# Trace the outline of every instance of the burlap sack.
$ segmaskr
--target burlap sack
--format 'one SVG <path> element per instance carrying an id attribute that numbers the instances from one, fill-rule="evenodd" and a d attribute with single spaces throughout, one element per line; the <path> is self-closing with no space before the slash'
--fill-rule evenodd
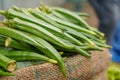
<path id="1" fill-rule="evenodd" d="M 92 51 L 92 57 L 90 58 L 89 59 L 84 57 L 80 55 L 79 54 L 68 58 L 65 63 L 66 65 L 67 73 L 67 77 L 64 77 L 61 73 L 58 66 L 50 63 L 46 63 L 38 65 L 26 67 L 20 69 L 15 71 L 14 73 L 17 75 L 10 77 L 1 77 L 0 80 L 107 80 L 106 75 L 106 71 L 108 67 L 110 60 L 111 57 L 108 50 L 107 49 L 103 49 L 105 50 L 101 52 L 99 51 Z"/>
<path id="2" fill-rule="evenodd" d="M 90 80 L 108 80 L 107 76 L 106 73 L 107 75 L 106 71 L 107 70 L 100 72 L 94 76 L 93 77 L 92 76 Z"/>

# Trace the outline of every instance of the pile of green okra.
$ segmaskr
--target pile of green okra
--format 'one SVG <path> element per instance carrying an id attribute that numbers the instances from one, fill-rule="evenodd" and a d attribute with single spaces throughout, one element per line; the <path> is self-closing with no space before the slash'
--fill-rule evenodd
<path id="1" fill-rule="evenodd" d="M 38 8 L 20 8 L 15 6 L 11 9 L 4 10 L 0 10 L 0 14 L 4 16 L 5 16 L 5 18 L 2 22 L 3 25 L 0 25 L 0 76 L 8 76 L 15 75 L 11 72 L 14 71 L 16 67 L 16 61 L 20 61 L 39 60 L 46 61 L 51 63 L 58 64 L 61 71 L 64 76 L 66 76 L 66 71 L 63 58 L 69 56 L 69 54 L 79 54 L 89 58 L 91 57 L 90 51 L 93 50 L 97 50 L 102 51 L 102 48 L 111 48 L 110 46 L 106 44 L 106 42 L 104 38 L 104 34 L 100 32 L 96 29 L 88 25 L 85 20 L 88 16 L 86 13 L 81 13 L 58 7 L 52 7 L 44 5 L 42 5 Z"/>

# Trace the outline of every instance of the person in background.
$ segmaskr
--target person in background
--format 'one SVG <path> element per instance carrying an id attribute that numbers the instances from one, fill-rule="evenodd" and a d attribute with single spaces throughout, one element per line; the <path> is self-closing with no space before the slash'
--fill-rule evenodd
<path id="1" fill-rule="evenodd" d="M 111 43 L 114 32 L 115 32 L 116 24 L 119 18 L 119 8 L 118 3 L 117 5 L 118 0 L 88 0 L 93 7 L 98 17 L 99 21 L 99 23 L 98 30 L 104 33 L 105 35 L 105 37 L 108 45 L 109 44 L 110 46 Z"/>
<path id="2" fill-rule="evenodd" d="M 111 50 L 110 48 L 110 52 L 112 55 L 112 59 L 111 61 L 116 63 L 120 63 L 120 0 L 89 0 L 89 1 L 92 5 L 94 8 L 97 14 L 100 21 L 99 27 L 98 27 L 101 32 L 105 33 L 105 36 L 108 44 L 112 46 Z"/>
<path id="3" fill-rule="evenodd" d="M 111 43 L 112 46 L 112 50 L 111 48 L 110 52 L 112 55 L 112 61 L 118 63 L 120 63 L 120 17 L 119 18 L 119 20 L 116 27 L 115 33 L 113 37 L 112 44 Z M 119 16 L 120 16 L 120 0 L 118 0 L 118 3 L 117 3 L 119 7 Z"/>
<path id="4" fill-rule="evenodd" d="M 113 37 L 112 46 L 112 50 L 111 48 L 110 52 L 112 55 L 112 61 L 118 63 L 120 63 L 120 19 L 119 21 L 116 28 L 115 33 Z"/>

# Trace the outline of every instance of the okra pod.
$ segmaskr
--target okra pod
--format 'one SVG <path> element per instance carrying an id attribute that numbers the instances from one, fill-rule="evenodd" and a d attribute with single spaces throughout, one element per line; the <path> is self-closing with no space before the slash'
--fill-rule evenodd
<path id="1" fill-rule="evenodd" d="M 90 26 L 79 16 L 73 12 L 67 9 L 56 7 L 52 7 L 51 13 L 53 10 L 53 12 L 56 11 L 58 15 L 59 14 L 60 14 L 64 17 L 70 20 L 70 19 L 74 19 L 74 21 L 78 21 L 78 23 L 79 23 L 84 27 L 87 29 L 91 30 Z"/>
<path id="2" fill-rule="evenodd" d="M 23 14 L 10 9 L 6 12 L 4 12 L 5 15 L 8 14 L 7 16 L 12 18 L 17 17 L 24 20 L 34 23 L 40 26 L 45 28 L 45 26 L 47 30 L 51 31 L 51 33 L 53 33 L 58 36 L 59 35 L 60 37 L 61 35 L 66 37 L 65 38 L 69 39 L 70 40 L 74 43 L 81 45 L 82 45 L 79 41 L 68 34 L 67 33 L 63 35 L 63 31 L 60 29 L 56 27 L 55 27 L 52 25 L 46 22 L 41 20 L 34 17 L 28 16 L 30 15 L 25 15 Z M 15 17 L 10 17 L 13 16 Z M 17 15 L 16 16 L 16 14 L 17 14 Z M 18 15 L 19 15 L 19 16 L 18 17 Z"/>
<path id="3" fill-rule="evenodd" d="M 10 9 L 6 11 L 0 11 L 0 14 L 2 14 L 6 16 L 6 17 L 11 19 L 12 18 L 19 18 L 26 21 L 31 22 L 38 25 L 47 29 L 49 29 L 56 32 L 57 33 L 63 33 L 63 31 L 56 27 L 55 27 L 52 25 L 46 22 L 36 18 L 30 15 L 26 15 L 23 13 L 21 13 L 11 9 Z"/>
<path id="4" fill-rule="evenodd" d="M 17 40 L 21 40 L 21 41 L 25 42 L 34 46 L 37 46 L 41 48 L 45 48 L 39 44 L 33 39 L 30 37 L 26 35 L 20 31 L 10 28 L 9 28 L 5 26 L 0 26 L 0 34 L 7 36 L 8 36 Z"/>
<path id="5" fill-rule="evenodd" d="M 99 43 L 104 44 L 105 44 L 104 40 L 101 40 L 95 36 L 85 33 L 82 32 L 82 34 L 88 38 L 93 40 Z"/>
<path id="6" fill-rule="evenodd" d="M 47 43 L 43 41 L 41 43 L 43 44 L 41 44 L 37 42 L 32 38 L 31 37 L 29 42 L 28 39 L 29 41 L 29 37 L 25 34 L 21 32 L 10 28 L 4 27 L 0 27 L 0 33 L 5 35 L 8 36 L 12 37 L 17 39 L 26 41 L 26 42 L 31 44 L 30 40 L 31 41 L 35 41 L 33 42 L 37 43 L 37 45 L 33 43 L 32 44 L 36 47 L 38 48 L 44 53 L 48 56 L 52 58 L 53 59 L 57 60 L 58 61 L 58 65 L 59 65 L 64 76 L 65 74 L 66 76 L 66 72 L 65 68 L 64 63 L 61 58 L 62 57 L 58 55 L 60 54 L 51 46 L 47 46 L 49 45 L 49 43 L 45 44 Z M 52 50 L 48 50 L 51 49 L 52 48 Z M 27 38 L 27 42 L 26 40 Z M 44 44 L 44 48 L 43 46 Z M 32 39 L 34 40 L 31 40 Z"/>
<path id="7" fill-rule="evenodd" d="M 62 24 L 65 28 L 67 31 L 67 27 L 74 29 L 75 30 L 79 32 L 84 32 L 94 35 L 96 35 L 96 33 L 92 31 L 82 28 L 82 27 L 67 21 L 63 21 L 62 19 L 57 18 L 53 16 L 51 16 L 49 15 L 50 18 L 58 23 L 62 26 Z M 66 26 L 66 27 L 65 27 L 65 26 Z"/>
<path id="8" fill-rule="evenodd" d="M 42 49 L 38 48 L 43 52 L 49 57 L 58 61 L 58 64 L 64 76 L 66 76 L 66 71 L 65 67 L 64 62 L 61 56 L 58 52 L 53 46 L 43 39 L 41 38 L 28 33 L 26 33 L 27 35 L 32 37 L 33 38 L 39 43 L 45 47 L 46 47 L 46 49 Z"/>
<path id="9" fill-rule="evenodd" d="M 74 48 L 74 46 L 71 46 L 63 42 L 57 38 L 58 37 L 54 35 L 49 32 L 43 28 L 35 24 L 33 24 L 29 22 L 23 21 L 19 19 L 15 18 L 14 20 L 16 24 L 19 24 L 14 26 L 15 27 L 25 31 L 29 32 L 42 38 L 46 40 L 51 42 L 52 43 L 65 48 L 67 49 L 72 48 Z M 9 21 L 8 23 L 10 24 Z M 6 23 L 7 23 L 7 22 L 6 21 Z M 20 25 L 21 25 L 21 26 L 20 27 Z"/>
<path id="10" fill-rule="evenodd" d="M 103 33 L 92 27 L 91 26 L 91 30 L 95 32 L 98 36 L 96 36 L 102 40 L 103 38 L 104 40 L 104 33 Z"/>
<path id="11" fill-rule="evenodd" d="M 71 42 L 63 39 L 59 37 L 59 39 L 70 45 L 72 45 L 76 47 L 73 49 L 67 49 L 70 50 L 68 51 L 75 52 L 82 55 L 87 57 L 91 57 L 91 55 L 86 51 L 84 51 L 90 47 L 88 46 L 83 48 L 85 49 L 82 49 L 81 47 L 71 43 Z M 64 51 L 64 48 L 60 49 L 62 50 L 63 49 Z M 59 46 L 59 48 L 60 48 L 60 47 Z"/>
<path id="12" fill-rule="evenodd" d="M 76 14 L 80 15 L 78 16 L 88 17 L 90 16 L 86 13 L 82 12 L 76 12 Z"/>
<path id="13" fill-rule="evenodd" d="M 49 15 L 45 14 L 39 10 L 40 11 L 36 10 L 32 10 L 34 9 L 28 11 L 35 17 L 45 21 L 48 23 L 52 24 L 54 26 L 62 30 L 62 31 L 66 31 L 66 29 L 60 25 L 56 23 L 56 22 L 51 20 L 48 16 Z"/>
<path id="14" fill-rule="evenodd" d="M 76 47 L 75 49 L 78 54 L 79 52 L 79 54 L 84 56 L 87 57 L 91 57 L 90 53 L 84 50 L 79 47 Z"/>
<path id="15" fill-rule="evenodd" d="M 6 36 L 0 35 L 0 45 L 2 45 L 2 47 L 5 43 L 5 38 L 4 37 Z"/>
<path id="16" fill-rule="evenodd" d="M 111 46 L 104 44 L 99 43 L 95 41 L 93 41 L 96 45 L 101 47 L 108 48 L 113 48 Z"/>
<path id="17" fill-rule="evenodd" d="M 21 43 L 17 41 L 12 39 L 12 38 L 1 35 L 0 36 L 0 45 L 7 47 L 9 47 L 21 50 L 34 51 L 36 51 L 28 45 L 24 43 L 22 44 L 19 44 Z M 23 45 L 24 44 L 24 47 Z"/>
<path id="18" fill-rule="evenodd" d="M 1 68 L 0 71 L 0 76 L 14 76 L 14 74 L 9 72 L 3 71 Z"/>
<path id="19" fill-rule="evenodd" d="M 41 60 L 46 61 L 52 63 L 57 64 L 57 61 L 49 58 L 45 56 L 34 52 L 24 51 L 17 51 L 2 49 L 0 49 L 0 54 L 4 55 L 8 57 L 17 61 L 22 61 L 35 60 Z"/>
<path id="20" fill-rule="evenodd" d="M 9 37 L 6 37 L 5 43 L 5 47 L 11 47 L 19 50 L 30 51 L 35 51 L 37 50 L 32 47 L 30 46 L 32 45 L 29 45 L 23 42 L 18 42 L 18 41 L 13 39 Z"/>
<path id="21" fill-rule="evenodd" d="M 78 45 L 82 45 L 83 44 L 76 39 L 70 35 L 64 32 L 65 33 L 60 32 L 58 33 L 57 34 L 55 30 L 51 31 L 52 30 L 46 29 L 49 31 L 53 34 L 57 36 L 59 36 L 69 40 L 74 43 Z M 46 16 L 42 16 L 42 19 L 48 20 L 46 21 L 49 23 L 51 23 L 51 19 L 50 21 L 48 16 L 48 18 L 43 18 Z M 37 17 L 38 18 L 38 15 L 40 15 L 39 17 L 41 17 L 41 15 L 42 14 L 37 14 L 36 18 Z M 54 26 L 56 25 L 53 25 L 54 23 L 52 25 Z M 34 10 L 33 12 L 35 12 Z M 18 21 L 17 19 L 16 21 Z M 48 26 L 50 26 L 49 24 Z M 27 15 L 27 12 L 26 13 Z M 28 12 L 28 14 L 29 14 L 29 13 Z M 20 22 L 20 21 L 19 20 L 19 22 Z M 48 21 L 49 21 L 50 22 L 48 22 Z M 52 22 L 53 22 L 53 21 L 52 20 Z M 58 25 L 57 24 L 57 26 L 58 26 Z M 60 30 L 59 29 L 59 31 L 60 31 Z M 51 26 L 51 27 L 52 27 L 52 26 Z"/>
<path id="22" fill-rule="evenodd" d="M 12 72 L 10 71 L 14 71 L 16 68 L 16 61 L 9 58 L 1 54 L 0 55 L 0 66 L 6 70 Z"/>
<path id="23" fill-rule="evenodd" d="M 78 39 L 84 42 L 88 42 L 89 45 L 90 43 L 90 47 L 94 47 L 94 43 L 89 39 L 79 32 L 76 31 L 72 29 L 68 28 L 67 32 Z"/>

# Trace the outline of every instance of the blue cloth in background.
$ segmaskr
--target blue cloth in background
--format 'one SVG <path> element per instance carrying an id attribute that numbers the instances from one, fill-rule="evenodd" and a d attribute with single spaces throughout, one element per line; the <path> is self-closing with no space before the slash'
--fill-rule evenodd
<path id="1" fill-rule="evenodd" d="M 112 50 L 111 48 L 110 52 L 112 55 L 112 61 L 115 62 L 120 62 L 120 19 L 117 25 L 115 33 L 113 37 L 112 46 Z"/>
<path id="2" fill-rule="evenodd" d="M 100 31 L 104 33 L 105 33 L 105 37 L 107 41 L 107 44 L 111 45 L 113 47 L 110 51 L 112 55 L 112 61 L 117 62 L 119 62 L 120 64 L 120 19 L 119 21 L 120 17 L 120 0 L 88 0 L 92 5 L 96 12 L 99 20 L 100 22 L 98 27 L 99 31 Z"/>
<path id="3" fill-rule="evenodd" d="M 117 22 L 118 22 L 120 14 L 119 16 L 119 7 L 120 5 L 117 3 L 120 3 L 120 0 L 88 0 L 91 4 L 93 7 L 94 8 L 99 20 L 99 23 L 98 30 L 104 33 L 105 33 L 105 37 L 107 41 L 107 44 L 111 44 L 111 41 L 113 37 L 113 35 L 115 31 Z"/>

